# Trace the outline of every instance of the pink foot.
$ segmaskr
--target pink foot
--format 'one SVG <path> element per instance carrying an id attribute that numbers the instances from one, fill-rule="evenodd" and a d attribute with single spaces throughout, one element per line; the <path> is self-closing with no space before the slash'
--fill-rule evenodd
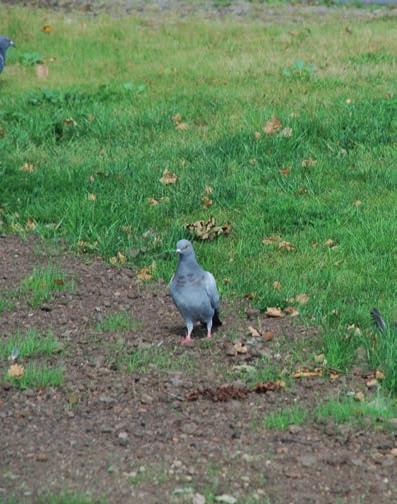
<path id="1" fill-rule="evenodd" d="M 212 336 L 211 332 L 208 332 L 207 337 L 207 339 L 211 339 L 212 337 Z"/>
<path id="2" fill-rule="evenodd" d="M 193 341 L 192 341 L 191 337 L 185 337 L 184 339 L 183 337 L 180 343 L 181 345 L 185 345 L 189 346 L 193 345 Z"/>

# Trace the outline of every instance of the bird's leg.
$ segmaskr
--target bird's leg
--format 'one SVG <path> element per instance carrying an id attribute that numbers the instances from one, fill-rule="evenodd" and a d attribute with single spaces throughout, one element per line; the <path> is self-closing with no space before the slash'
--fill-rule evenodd
<path id="1" fill-rule="evenodd" d="M 187 321 L 187 334 L 185 338 L 182 338 L 181 343 L 183 345 L 192 345 L 193 343 L 191 336 L 191 334 L 193 330 L 193 324 L 190 320 L 188 323 Z"/>
<path id="2" fill-rule="evenodd" d="M 212 336 L 212 316 L 211 318 L 207 323 L 207 337 L 209 340 Z"/>

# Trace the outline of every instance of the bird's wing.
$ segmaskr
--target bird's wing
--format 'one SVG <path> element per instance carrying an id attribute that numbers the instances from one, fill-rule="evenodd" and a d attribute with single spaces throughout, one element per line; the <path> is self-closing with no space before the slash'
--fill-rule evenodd
<path id="1" fill-rule="evenodd" d="M 219 308 L 219 304 L 220 300 L 219 294 L 214 276 L 209 272 L 205 272 L 204 281 L 204 286 L 210 301 L 212 307 L 216 310 Z"/>

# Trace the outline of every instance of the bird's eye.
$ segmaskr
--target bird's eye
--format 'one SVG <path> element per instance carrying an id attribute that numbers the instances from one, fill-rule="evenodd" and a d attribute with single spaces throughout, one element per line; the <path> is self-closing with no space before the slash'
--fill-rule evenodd
<path id="1" fill-rule="evenodd" d="M 188 245 L 186 245 L 182 248 L 185 249 L 189 248 L 188 247 Z"/>

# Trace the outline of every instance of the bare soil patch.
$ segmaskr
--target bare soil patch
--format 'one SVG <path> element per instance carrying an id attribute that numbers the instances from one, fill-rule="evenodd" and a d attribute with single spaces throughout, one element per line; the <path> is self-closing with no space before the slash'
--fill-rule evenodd
<path id="1" fill-rule="evenodd" d="M 35 502 L 39 496 L 69 492 L 91 495 L 95 499 L 102 497 L 109 503 L 132 502 L 202 502 L 196 493 L 206 496 L 206 502 L 225 494 L 236 498 L 238 502 L 306 503 L 363 502 L 397 502 L 397 488 L 395 483 L 397 459 L 393 454 L 397 444 L 396 431 L 315 422 L 311 420 L 282 432 L 266 429 L 262 421 L 271 411 L 298 404 L 310 410 L 327 396 L 366 387 L 359 373 L 331 380 L 324 378 L 294 380 L 285 388 L 246 392 L 246 385 L 233 377 L 233 367 L 245 364 L 253 365 L 264 355 L 278 366 L 289 360 L 288 347 L 299 340 L 303 346 L 317 336 L 314 330 L 306 329 L 291 319 L 269 319 L 260 314 L 248 322 L 243 305 L 224 304 L 223 315 L 225 322 L 209 345 L 197 330 L 193 348 L 182 347 L 177 344 L 185 329 L 163 283 L 140 284 L 132 270 L 112 268 L 97 258 L 75 257 L 57 247 L 52 250 L 34 238 L 22 239 L 15 236 L 0 236 L 0 297 L 8 296 L 36 266 L 57 265 L 75 284 L 74 291 L 56 292 L 53 299 L 32 310 L 25 295 L 14 298 L 13 305 L 1 313 L 0 337 L 5 340 L 18 330 L 34 328 L 44 331 L 51 329 L 62 345 L 62 352 L 51 358 L 64 367 L 64 384 L 58 388 L 21 390 L 3 380 L 10 362 L 0 359 L 0 500 L 15 496 L 18 502 Z M 132 331 L 98 332 L 98 323 L 117 312 L 129 313 L 138 323 Z M 128 371 L 124 359 L 144 351 L 161 352 L 168 360 L 164 366 L 156 357 L 142 370 Z M 253 342 L 247 334 L 247 327 L 254 324 L 274 333 L 271 341 Z M 230 348 L 236 339 L 246 342 L 248 352 L 234 355 Z"/>

